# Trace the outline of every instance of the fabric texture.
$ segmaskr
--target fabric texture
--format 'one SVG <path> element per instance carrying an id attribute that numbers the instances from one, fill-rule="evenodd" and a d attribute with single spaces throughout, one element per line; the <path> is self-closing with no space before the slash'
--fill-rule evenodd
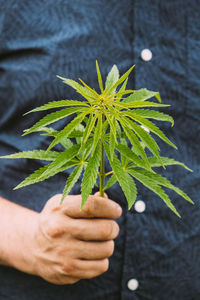
<path id="1" fill-rule="evenodd" d="M 172 105 L 163 111 L 173 116 L 176 124 L 172 129 L 169 124 L 158 124 L 168 137 L 178 146 L 178 152 L 159 141 L 161 154 L 182 161 L 193 170 L 192 174 L 178 166 L 168 167 L 164 174 L 176 185 L 188 193 L 196 205 L 191 205 L 169 190 L 170 197 L 183 218 L 178 219 L 157 196 L 138 184 L 139 190 L 137 200 L 143 200 L 146 204 L 146 210 L 139 214 L 133 207 L 129 212 L 123 193 L 117 184 L 108 191 L 108 196 L 119 203 L 123 208 L 123 216 L 118 220 L 120 227 L 120 233 L 115 242 L 115 251 L 110 260 L 110 269 L 101 276 L 88 280 L 82 280 L 73 285 L 57 286 L 49 283 L 38 277 L 31 276 L 7 267 L 0 267 L 0 300 L 33 300 L 38 299 L 59 300 L 63 299 L 76 300 L 82 299 L 93 300 L 170 300 L 200 300 L 200 216 L 199 203 L 200 181 L 200 156 L 199 151 L 200 129 L 200 73 L 199 52 L 200 16 L 199 1 L 195 0 L 189 1 L 171 0 L 167 1 L 151 0 L 136 1 L 126 0 L 117 1 L 111 0 L 82 0 L 4 1 L 0 1 L 0 155 L 10 154 L 18 151 L 36 149 L 46 149 L 50 139 L 34 134 L 21 137 L 23 129 L 31 127 L 45 112 L 22 116 L 25 112 L 50 101 L 62 99 L 77 99 L 76 95 L 71 88 L 63 84 L 55 75 L 76 79 L 81 78 L 90 85 L 97 89 L 97 80 L 94 61 L 98 59 L 104 79 L 113 64 L 117 64 L 121 73 L 125 72 L 131 65 L 136 64 L 135 70 L 129 79 L 129 87 L 138 89 L 143 87 L 160 92 L 163 102 Z M 27 176 L 42 165 L 39 161 L 24 160 L 0 160 L 0 195 L 7 199 L 40 212 L 48 199 L 55 194 L 62 192 L 67 175 L 67 171 L 48 180 L 13 192 L 14 187 Z M 141 59 L 141 51 L 147 47 L 152 53 L 152 58 L 149 62 Z M 132 292 L 126 285 L 131 278 L 137 279 L 139 286 Z M 71 193 L 80 193 L 80 181 Z M 66 120 L 57 123 L 57 128 L 62 128 Z"/>

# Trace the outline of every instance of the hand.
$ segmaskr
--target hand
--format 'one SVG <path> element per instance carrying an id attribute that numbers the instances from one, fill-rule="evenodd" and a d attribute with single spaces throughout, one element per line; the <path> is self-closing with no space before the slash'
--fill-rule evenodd
<path id="1" fill-rule="evenodd" d="M 122 211 L 119 205 L 112 200 L 100 197 L 98 195 L 90 196 L 82 210 L 80 210 L 81 200 L 81 195 L 71 196 L 67 197 L 61 206 L 59 203 L 62 195 L 57 194 L 48 201 L 40 214 L 38 214 L 38 219 L 34 242 L 31 248 L 33 249 L 35 258 L 36 274 L 48 281 L 55 284 L 72 284 L 82 279 L 95 277 L 107 271 L 109 266 L 108 258 L 113 254 L 114 248 L 114 240 L 117 236 L 119 232 L 119 227 L 117 223 L 111 219 L 120 217 Z"/>

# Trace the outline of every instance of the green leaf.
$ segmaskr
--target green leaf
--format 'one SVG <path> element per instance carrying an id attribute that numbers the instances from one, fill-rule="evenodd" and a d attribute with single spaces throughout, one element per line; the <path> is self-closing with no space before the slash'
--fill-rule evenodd
<path id="1" fill-rule="evenodd" d="M 152 132 L 158 136 L 165 142 L 174 148 L 177 149 L 177 148 L 165 135 L 157 126 L 150 121 L 142 117 L 137 115 L 132 112 L 122 111 L 123 115 L 125 115 L 129 117 L 135 121 L 136 121 L 147 128 Z"/>
<path id="2" fill-rule="evenodd" d="M 181 196 L 187 201 L 193 204 L 195 203 L 189 198 L 187 194 L 186 194 L 181 190 L 177 187 L 172 184 L 171 183 L 167 178 L 163 177 L 160 175 L 156 173 L 153 174 L 145 170 L 137 170 L 138 173 L 142 174 L 142 175 L 147 177 L 153 181 L 157 184 L 161 185 L 170 189 L 174 191 Z"/>
<path id="3" fill-rule="evenodd" d="M 162 160 L 162 164 L 166 166 L 171 165 L 179 165 L 183 167 L 188 170 L 188 171 L 193 172 L 190 168 L 187 167 L 184 163 L 177 161 L 172 158 L 162 157 L 159 158 Z M 160 167 L 161 165 L 160 160 L 159 160 L 155 157 L 148 157 L 149 162 L 152 168 L 153 167 Z"/>
<path id="4" fill-rule="evenodd" d="M 66 149 L 67 149 L 73 146 L 73 142 L 68 138 L 64 139 L 64 137 L 60 142 L 62 146 Z M 49 153 L 49 151 L 47 152 L 46 150 L 46 153 Z"/>
<path id="5" fill-rule="evenodd" d="M 137 197 L 137 188 L 135 182 L 131 176 L 126 172 L 125 173 L 126 181 L 128 182 L 129 186 L 129 194 L 128 207 L 129 211 L 131 209 L 135 202 Z"/>
<path id="6" fill-rule="evenodd" d="M 128 76 L 126 79 L 119 90 L 119 93 L 124 92 L 126 89 L 127 84 L 128 80 Z"/>
<path id="7" fill-rule="evenodd" d="M 103 124 L 102 129 L 102 135 L 105 135 L 109 125 L 108 120 L 106 120 L 101 124 Z"/>
<path id="8" fill-rule="evenodd" d="M 81 138 L 83 137 L 83 133 L 85 129 L 85 128 L 82 124 L 79 124 L 78 127 L 73 130 L 69 135 L 68 138 L 77 138 L 75 139 Z M 58 137 L 56 136 L 58 135 L 60 131 L 55 131 L 50 134 L 41 134 L 44 135 L 50 136 L 54 137 Z M 78 139 L 77 142 L 78 143 L 80 143 Z M 80 128 L 79 126 L 80 125 Z"/>
<path id="9" fill-rule="evenodd" d="M 115 117 L 111 115 L 110 118 L 111 125 L 110 126 L 109 141 L 110 146 L 109 149 L 110 147 L 110 152 L 111 160 L 113 159 L 113 155 L 115 147 L 116 141 L 117 143 L 116 132 L 116 121 Z M 111 126 L 112 124 L 112 128 Z"/>
<path id="10" fill-rule="evenodd" d="M 63 152 L 61 152 L 58 156 L 55 161 L 50 164 L 47 169 L 43 175 L 47 175 L 54 171 L 55 170 L 61 167 L 66 163 L 76 156 L 78 153 L 80 147 L 81 146 L 77 144 L 75 145 L 74 145 Z"/>
<path id="11" fill-rule="evenodd" d="M 73 138 L 76 137 L 76 139 L 77 143 L 81 143 L 77 140 L 84 134 L 79 131 L 74 131 L 68 136 L 70 137 L 68 138 L 63 138 L 60 142 L 60 143 L 64 148 L 68 148 L 72 146 L 73 144 L 73 143 L 69 138 Z M 49 133 L 44 134 L 40 134 L 43 135 L 51 136 L 55 138 L 56 138 L 59 133 L 59 131 L 53 130 L 54 131 L 49 131 Z"/>
<path id="12" fill-rule="evenodd" d="M 77 135 L 76 138 L 76 143 L 81 144 L 83 135 L 85 130 L 85 128 L 82 124 L 78 124 L 78 126 L 72 131 L 68 137 L 70 137 L 74 135 Z M 79 134 L 80 132 L 80 134 L 78 137 L 77 133 Z"/>
<path id="13" fill-rule="evenodd" d="M 50 109 L 58 108 L 62 107 L 73 106 L 84 106 L 89 107 L 89 106 L 86 102 L 73 100 L 58 100 L 60 101 L 55 101 L 47 103 L 42 106 L 36 107 L 36 108 L 31 110 L 24 114 L 25 115 L 26 115 L 33 112 L 42 111 Z"/>
<path id="14" fill-rule="evenodd" d="M 96 113 L 94 116 L 92 112 L 89 117 L 89 119 L 86 127 L 84 133 L 82 143 L 84 144 L 86 142 L 89 137 L 91 133 L 94 129 L 96 120 L 98 116 Z"/>
<path id="15" fill-rule="evenodd" d="M 129 108 L 133 108 L 148 107 L 168 107 L 171 105 L 156 103 L 148 101 L 145 102 L 137 101 L 132 102 L 128 103 L 124 103 L 124 101 L 122 102 L 116 102 L 115 105 L 116 106 L 127 109 Z"/>
<path id="16" fill-rule="evenodd" d="M 113 170 L 118 182 L 122 189 L 125 195 L 128 202 L 128 208 L 130 209 L 134 203 L 136 199 L 137 195 L 137 191 L 135 183 L 129 175 L 129 174 L 125 172 L 120 162 L 115 153 L 113 155 L 113 160 L 111 160 L 109 148 L 107 144 L 105 143 L 104 145 L 106 152 L 108 158 L 111 166 Z"/>
<path id="17" fill-rule="evenodd" d="M 94 96 L 95 99 L 95 97 L 99 97 L 99 94 L 93 89 L 87 85 L 84 81 L 79 78 L 79 79 L 83 85 L 84 85 L 86 90 L 88 90 L 86 91 Z"/>
<path id="18" fill-rule="evenodd" d="M 34 151 L 29 151 L 19 152 L 14 154 L 3 156 L 0 157 L 1 158 L 15 159 L 19 158 L 34 159 L 50 161 L 53 161 L 58 157 L 59 153 L 60 152 L 54 151 L 50 151 L 49 153 L 45 153 L 47 152 L 43 150 L 32 150 Z"/>
<path id="19" fill-rule="evenodd" d="M 84 146 L 84 148 L 81 154 L 81 157 L 82 155 L 83 160 L 86 160 L 90 154 L 92 150 L 93 143 L 93 139 L 91 138 L 89 139 L 88 139 Z"/>
<path id="20" fill-rule="evenodd" d="M 142 117 L 147 118 L 153 119 L 161 121 L 166 121 L 171 122 L 172 126 L 174 125 L 174 121 L 172 117 L 167 114 L 160 112 L 152 110 L 144 109 L 137 109 L 133 111 L 134 115 L 136 114 L 137 115 Z"/>
<path id="21" fill-rule="evenodd" d="M 61 198 L 60 204 L 62 204 L 62 203 L 73 187 L 75 183 L 76 183 L 80 176 L 83 169 L 83 165 L 78 165 L 80 166 L 77 166 L 69 176 L 66 182 L 66 183 L 62 196 L 62 200 Z"/>
<path id="22" fill-rule="evenodd" d="M 102 94 L 103 92 L 103 85 L 102 78 L 99 67 L 98 62 L 96 59 L 96 67 L 98 78 L 99 86 L 100 88 Z"/>
<path id="23" fill-rule="evenodd" d="M 123 167 L 125 168 L 129 162 L 131 160 L 121 152 L 120 153 L 120 157 L 122 164 Z M 118 145 L 123 145 L 127 147 L 127 142 L 125 138 L 120 138 L 120 141 Z M 117 147 L 115 148 L 119 151 L 117 148 Z"/>
<path id="24" fill-rule="evenodd" d="M 33 184 L 43 181 L 57 174 L 62 172 L 67 169 L 72 167 L 78 163 L 78 161 L 69 161 L 61 167 L 57 169 L 54 169 L 52 172 L 45 175 L 44 173 L 47 171 L 48 167 L 49 166 L 45 166 L 37 170 L 29 176 L 27 178 L 14 188 L 14 190 L 27 186 Z"/>
<path id="25" fill-rule="evenodd" d="M 55 122 L 64 118 L 70 115 L 75 113 L 79 113 L 83 111 L 87 111 L 89 109 L 85 107 L 69 107 L 71 108 L 67 108 L 60 111 L 54 112 L 49 114 L 44 117 L 39 121 L 32 127 L 26 131 L 23 135 L 24 136 L 33 132 L 39 131 L 40 130 L 44 127 Z"/>
<path id="26" fill-rule="evenodd" d="M 122 155 L 126 157 L 137 166 L 141 168 L 145 168 L 145 169 L 149 170 L 149 167 L 146 166 L 143 161 L 126 145 L 125 145 L 120 144 L 116 146 L 116 148 L 120 153 Z"/>
<path id="27" fill-rule="evenodd" d="M 101 112 L 98 116 L 98 118 L 97 125 L 95 129 L 93 141 L 92 152 L 92 157 L 93 155 L 95 150 L 98 143 L 101 138 L 102 130 L 102 116 Z"/>
<path id="28" fill-rule="evenodd" d="M 79 129 L 75 128 L 69 135 L 68 137 L 71 138 L 82 138 L 83 137 L 83 133 L 85 129 L 85 127 L 81 124 L 80 124 L 77 126 L 81 125 L 81 127 Z M 77 143 L 79 143 L 78 141 Z"/>
<path id="29" fill-rule="evenodd" d="M 133 148 L 137 155 L 140 155 L 144 162 L 145 167 L 150 170 L 151 170 L 151 168 L 146 154 L 142 146 L 137 137 L 132 130 L 128 127 L 124 121 L 126 121 L 121 119 L 120 121 L 126 135 L 133 147 Z"/>
<path id="30" fill-rule="evenodd" d="M 123 96 L 134 92 L 134 90 L 124 90 L 126 91 L 121 91 L 120 93 L 120 91 L 114 94 L 113 93 L 113 98 L 115 95 L 115 98 L 118 102 L 122 97 Z"/>
<path id="31" fill-rule="evenodd" d="M 100 164 L 100 159 L 101 151 L 100 142 L 99 142 L 96 148 L 93 156 L 91 156 L 86 167 L 83 178 L 82 183 L 81 189 L 82 199 L 81 207 L 82 209 L 84 205 L 88 198 L 91 193 L 97 178 L 99 166 Z"/>
<path id="32" fill-rule="evenodd" d="M 138 90 L 133 93 L 133 94 L 126 98 L 123 102 L 126 103 L 137 101 L 145 101 L 153 97 L 156 97 L 160 103 L 161 101 L 159 92 L 156 92 L 148 90 L 145 88 L 142 89 Z"/>
<path id="33" fill-rule="evenodd" d="M 113 174 L 109 179 L 105 187 L 104 186 L 104 191 L 108 189 L 114 185 L 116 183 L 117 179 L 115 175 Z"/>
<path id="34" fill-rule="evenodd" d="M 56 130 L 51 127 L 43 127 L 38 131 L 42 132 L 39 134 L 42 136 L 51 136 L 49 137 L 54 136 L 57 134 L 57 130 Z M 46 133 L 43 133 L 44 132 Z"/>
<path id="35" fill-rule="evenodd" d="M 113 136 L 114 139 L 116 144 L 119 142 L 117 142 L 116 133 L 116 129 L 113 119 L 112 115 L 110 115 L 110 113 L 106 111 L 105 110 L 105 115 L 108 122 L 110 126 L 110 132 L 112 132 Z"/>
<path id="36" fill-rule="evenodd" d="M 71 79 L 65 78 L 58 75 L 56 76 L 64 82 L 62 83 L 64 83 L 71 87 L 81 94 L 83 93 L 83 94 L 87 93 L 85 94 L 92 96 L 91 93 L 88 92 L 86 88 L 81 85 L 77 82 Z"/>
<path id="37" fill-rule="evenodd" d="M 107 90 L 111 88 L 119 79 L 119 71 L 116 65 L 113 65 L 113 66 L 108 74 L 105 85 L 106 89 Z"/>
<path id="38" fill-rule="evenodd" d="M 116 120 L 116 129 L 117 137 L 121 138 L 123 134 L 122 130 L 119 124 L 118 120 Z"/>
<path id="39" fill-rule="evenodd" d="M 117 85 L 119 85 L 128 77 L 135 65 L 133 65 L 129 70 L 118 79 L 116 83 L 106 90 L 106 94 L 108 95 L 109 94 L 119 86 Z"/>
<path id="40" fill-rule="evenodd" d="M 80 114 L 76 117 L 68 124 L 67 125 L 64 129 L 59 132 L 57 136 L 54 140 L 50 145 L 47 150 L 48 151 L 63 140 L 63 138 L 67 138 L 72 131 L 81 123 L 84 118 L 89 112 L 90 111 L 86 111 L 86 112 Z"/>
<path id="41" fill-rule="evenodd" d="M 167 194 L 163 191 L 161 187 L 152 180 L 142 174 L 139 173 L 138 170 L 128 170 L 129 174 L 131 175 L 149 189 L 153 191 L 156 194 L 162 199 L 163 199 L 165 203 L 177 216 L 181 218 L 180 214 L 177 211 L 173 204 L 172 204 L 170 199 Z"/>
<path id="42" fill-rule="evenodd" d="M 151 136 L 150 134 L 145 131 L 145 130 L 135 123 L 129 120 L 128 118 L 124 117 L 124 121 L 128 123 L 126 124 L 129 124 L 130 128 L 132 128 L 136 134 L 141 140 L 144 144 L 153 154 L 154 155 L 159 159 L 159 147 L 155 141 Z M 162 164 L 162 161 L 161 162 Z"/>
<path id="43" fill-rule="evenodd" d="M 113 160 L 113 156 L 115 147 L 115 138 L 112 131 L 110 131 L 110 136 L 109 140 L 110 148 L 109 146 L 110 151 L 110 155 L 112 161 Z"/>
<path id="44" fill-rule="evenodd" d="M 66 84 L 73 88 L 80 94 L 90 102 L 94 99 L 93 95 L 92 93 L 87 90 L 89 89 L 87 89 L 75 81 L 70 79 L 64 78 L 60 76 L 57 75 L 58 79 L 59 78 Z"/>
<path id="45" fill-rule="evenodd" d="M 124 92 L 126 89 L 127 84 L 128 80 L 128 76 L 125 81 L 123 83 L 120 89 L 119 90 L 119 94 Z M 118 99 L 119 102 L 121 100 L 122 96 L 119 97 L 118 95 L 119 98 Z"/>

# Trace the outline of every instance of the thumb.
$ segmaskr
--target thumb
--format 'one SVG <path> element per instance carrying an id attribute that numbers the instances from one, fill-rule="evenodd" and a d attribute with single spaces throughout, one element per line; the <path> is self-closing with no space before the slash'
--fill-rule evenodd
<path id="1" fill-rule="evenodd" d="M 95 193 L 94 196 L 96 196 L 100 197 L 100 192 L 99 191 Z M 104 191 L 104 198 L 108 198 L 108 196 Z"/>

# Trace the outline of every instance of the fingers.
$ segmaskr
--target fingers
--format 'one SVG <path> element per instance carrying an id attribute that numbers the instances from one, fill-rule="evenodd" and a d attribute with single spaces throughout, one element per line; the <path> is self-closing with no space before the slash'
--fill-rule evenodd
<path id="1" fill-rule="evenodd" d="M 90 260 L 95 260 L 104 259 L 109 257 L 113 254 L 114 250 L 114 241 L 112 240 L 108 241 L 100 242 L 88 242 L 78 241 L 77 243 L 78 251 L 77 255 L 74 253 L 75 254 L 77 258 L 81 259 Z"/>
<path id="2" fill-rule="evenodd" d="M 73 220 L 70 225 L 70 231 L 74 238 L 81 240 L 88 241 L 105 241 L 114 239 L 118 236 L 119 232 L 119 228 L 118 224 L 114 221 L 113 220 L 101 219 L 93 219 L 95 220 L 89 219 L 91 220 L 83 219 L 76 219 L 78 220 Z"/>
<path id="3" fill-rule="evenodd" d="M 62 207 L 63 213 L 67 215 L 72 218 L 112 218 L 112 219 L 120 217 L 122 213 L 122 209 L 121 208 L 118 204 L 113 201 L 109 199 L 93 195 L 89 196 L 89 197 L 84 206 L 82 210 L 80 209 L 81 205 L 81 195 L 78 195 L 74 196 L 70 196 L 66 197 L 62 205 L 64 205 Z"/>
<path id="4" fill-rule="evenodd" d="M 100 275 L 108 270 L 109 266 L 109 262 L 107 258 L 106 259 L 92 260 L 85 260 L 79 259 L 67 261 L 66 263 L 56 267 L 55 271 L 53 276 L 49 276 L 45 279 L 50 282 L 56 284 L 60 285 L 69 284 L 74 284 L 80 280 L 83 279 L 89 279 Z M 54 275 L 57 274 L 56 276 Z"/>
<path id="5" fill-rule="evenodd" d="M 102 260 L 72 260 L 70 263 L 68 262 L 62 266 L 61 271 L 64 276 L 72 276 L 74 277 L 87 279 L 95 277 L 107 271 L 109 267 L 109 263 L 108 259 L 104 259 Z"/>

